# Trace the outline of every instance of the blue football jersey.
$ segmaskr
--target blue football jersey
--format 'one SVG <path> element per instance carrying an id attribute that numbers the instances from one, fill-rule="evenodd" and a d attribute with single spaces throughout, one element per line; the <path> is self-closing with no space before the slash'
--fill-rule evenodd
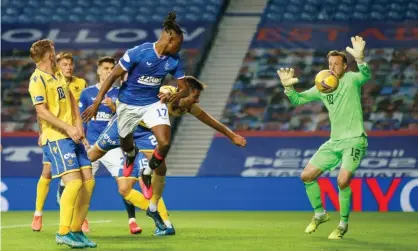
<path id="1" fill-rule="evenodd" d="M 91 145 L 95 143 L 97 139 L 106 127 L 109 121 L 110 121 L 114 114 L 109 107 L 102 103 L 101 103 L 98 109 L 97 115 L 95 120 L 94 118 L 84 125 L 85 129 L 86 137 L 88 141 Z M 98 85 L 94 85 L 87 88 L 82 91 L 79 102 L 80 113 L 84 112 L 85 109 L 91 105 L 92 105 L 99 91 Z M 110 97 L 115 104 L 119 91 L 119 87 L 113 87 L 107 92 L 106 97 Z"/>
<path id="2" fill-rule="evenodd" d="M 180 58 L 178 54 L 174 56 L 161 56 L 157 54 L 155 47 L 155 43 L 145 43 L 128 50 L 120 60 L 119 63 L 123 69 L 128 72 L 128 78 L 122 85 L 119 92 L 119 101 L 131 105 L 142 106 L 151 104 L 156 102 L 160 99 L 158 97 L 159 89 L 165 76 L 170 74 L 177 79 L 181 79 L 185 76 Z"/>

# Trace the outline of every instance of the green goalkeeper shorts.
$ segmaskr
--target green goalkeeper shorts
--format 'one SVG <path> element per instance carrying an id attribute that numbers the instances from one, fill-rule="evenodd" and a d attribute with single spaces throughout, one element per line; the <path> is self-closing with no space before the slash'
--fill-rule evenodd
<path id="1" fill-rule="evenodd" d="M 310 163 L 318 168 L 323 171 L 331 171 L 335 169 L 342 160 L 342 168 L 354 173 L 359 166 L 361 160 L 364 156 L 366 152 L 368 144 L 367 137 L 365 136 L 361 136 L 359 137 L 350 138 L 339 140 L 333 140 L 331 139 L 321 145 L 317 152 L 311 157 Z"/>

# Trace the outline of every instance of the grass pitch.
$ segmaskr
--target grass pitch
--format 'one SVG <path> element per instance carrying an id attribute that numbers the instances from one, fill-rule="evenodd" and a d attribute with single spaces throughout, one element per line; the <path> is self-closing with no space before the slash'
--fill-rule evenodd
<path id="1" fill-rule="evenodd" d="M 88 216 L 91 231 L 87 236 L 98 244 L 97 250 L 149 250 L 170 251 L 177 250 L 181 251 L 192 250 L 292 250 L 308 251 L 313 250 L 353 251 L 364 250 L 418 250 L 418 213 L 352 213 L 350 217 L 349 231 L 343 240 L 332 241 L 327 239 L 332 230 L 338 225 L 339 219 L 338 213 L 331 213 L 332 220 L 320 226 L 316 232 L 310 235 L 304 233 L 304 229 L 310 221 L 313 214 L 306 212 L 220 212 L 172 211 L 170 216 L 177 232 L 175 236 L 156 237 L 152 236 L 154 229 L 152 220 L 146 217 L 144 212 L 137 212 L 137 222 L 143 229 L 143 233 L 139 235 L 130 235 L 128 230 L 126 213 L 121 211 L 92 211 Z M 30 227 L 33 212 L 9 212 L 1 214 L 1 250 L 6 251 L 16 250 L 20 251 L 33 250 L 41 251 L 58 250 L 68 250 L 68 247 L 56 245 L 54 236 L 58 226 L 58 211 L 45 212 L 43 219 L 44 226 L 41 232 L 33 232 Z"/>

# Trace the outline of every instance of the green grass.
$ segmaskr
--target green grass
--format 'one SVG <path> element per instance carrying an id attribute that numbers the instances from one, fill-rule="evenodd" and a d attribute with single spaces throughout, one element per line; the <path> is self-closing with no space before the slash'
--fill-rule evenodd
<path id="1" fill-rule="evenodd" d="M 140 235 L 130 235 L 127 226 L 127 218 L 124 212 L 97 211 L 89 213 L 89 221 L 101 221 L 101 223 L 92 223 L 90 227 L 92 231 L 89 235 L 90 239 L 98 243 L 98 250 L 159 250 L 164 251 L 179 250 L 183 251 L 190 250 L 296 250 L 304 251 L 317 250 L 340 250 L 344 251 L 353 250 L 418 250 L 418 213 L 352 213 L 350 220 L 349 231 L 343 240 L 332 241 L 327 239 L 328 234 L 338 225 L 339 218 L 337 213 L 331 213 L 331 221 L 321 225 L 317 231 L 310 235 L 303 233 L 304 229 L 312 217 L 312 213 L 304 212 L 197 212 L 177 211 L 171 212 L 171 219 L 177 230 L 177 236 L 156 237 L 152 236 L 154 228 L 152 220 L 145 217 L 144 212 L 137 212 L 137 221 L 145 231 Z M 32 232 L 29 225 L 32 217 L 32 212 L 9 212 L 1 214 L 2 218 L 1 222 L 2 228 L 1 251 L 15 250 L 23 251 L 28 250 L 46 251 L 51 250 L 68 250 L 68 247 L 56 245 L 54 236 L 57 229 L 58 212 L 44 212 L 44 227 L 41 232 Z"/>

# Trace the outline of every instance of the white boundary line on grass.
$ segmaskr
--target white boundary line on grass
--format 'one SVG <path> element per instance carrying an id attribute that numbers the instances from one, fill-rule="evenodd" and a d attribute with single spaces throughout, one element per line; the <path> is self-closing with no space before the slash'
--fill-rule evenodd
<path id="1" fill-rule="evenodd" d="M 0 229 L 17 228 L 27 227 L 31 227 L 31 224 L 22 224 L 20 225 L 15 225 L 5 226 L 1 226 Z M 103 223 L 110 223 L 113 221 L 109 220 L 99 220 L 97 221 L 89 221 L 89 224 L 94 223 L 92 224 Z M 46 224 L 43 226 L 57 226 L 59 225 L 58 221 L 57 223 L 51 224 Z"/>

